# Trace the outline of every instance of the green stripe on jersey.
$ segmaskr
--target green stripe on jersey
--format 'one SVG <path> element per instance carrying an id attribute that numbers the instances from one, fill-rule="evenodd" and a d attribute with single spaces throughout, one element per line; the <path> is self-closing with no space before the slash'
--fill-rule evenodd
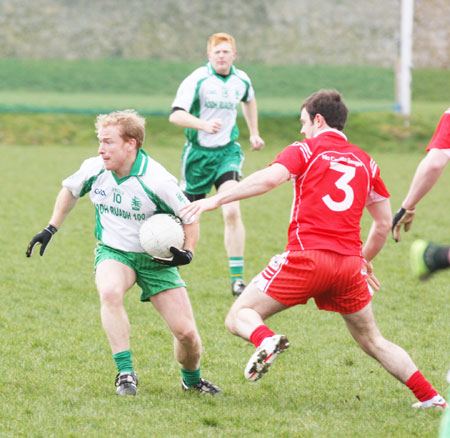
<path id="1" fill-rule="evenodd" d="M 156 209 L 154 214 L 165 213 L 167 213 L 175 215 L 175 212 L 158 196 L 147 187 L 145 185 L 141 180 L 139 177 L 135 179 L 137 179 L 148 196 L 151 201 L 156 205 Z"/>
<path id="2" fill-rule="evenodd" d="M 80 193 L 80 197 L 82 197 L 91 190 L 93 184 L 100 175 L 105 172 L 105 169 L 102 169 L 97 175 L 93 176 L 86 181 L 83 186 Z"/>
<path id="3" fill-rule="evenodd" d="M 97 206 L 95 206 L 95 219 L 96 223 L 95 227 L 94 234 L 97 239 L 101 241 L 102 240 L 103 226 L 101 223 L 101 216 Z"/>

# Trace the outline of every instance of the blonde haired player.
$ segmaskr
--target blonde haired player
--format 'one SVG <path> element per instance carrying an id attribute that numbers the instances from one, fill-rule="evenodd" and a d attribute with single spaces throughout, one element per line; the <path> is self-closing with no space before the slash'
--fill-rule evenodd
<path id="1" fill-rule="evenodd" d="M 117 395 L 133 395 L 137 393 L 138 379 L 134 371 L 130 346 L 130 326 L 123 302 L 126 293 L 136 283 L 141 289 L 140 301 L 151 302 L 173 334 L 175 356 L 181 367 L 182 389 L 215 395 L 221 391 L 218 387 L 200 377 L 201 342 L 184 282 L 179 274 L 177 266 L 190 263 L 198 240 L 199 228 L 197 221 L 183 221 L 185 236 L 184 249 L 170 248 L 174 256 L 170 262 L 153 258 L 145 253 L 139 242 L 139 231 L 143 222 L 152 215 L 160 213 L 180 214 L 180 208 L 190 203 L 178 187 L 176 178 L 166 171 L 164 167 L 147 155 L 142 148 L 145 136 L 145 119 L 132 109 L 98 116 L 95 125 L 99 142 L 98 156 L 85 160 L 79 170 L 62 182 L 63 187 L 58 195 L 49 225 L 31 239 L 26 253 L 27 257 L 31 256 L 35 245 L 41 244 L 40 255 L 42 256 L 49 242 L 79 199 L 88 193 L 95 207 L 96 226 L 95 235 L 99 241 L 95 253 L 95 280 L 101 302 L 101 318 L 118 371 L 115 381 Z"/>
<path id="2" fill-rule="evenodd" d="M 236 122 L 238 104 L 242 104 L 242 109 L 250 134 L 250 142 L 251 150 L 260 150 L 265 144 L 259 134 L 257 106 L 253 88 L 250 79 L 247 74 L 233 65 L 237 52 L 234 38 L 226 33 L 216 33 L 209 38 L 207 45 L 208 63 L 192 72 L 180 85 L 172 105 L 172 111 L 169 118 L 170 122 L 185 128 L 187 141 L 182 156 L 182 174 L 181 187 L 190 201 L 205 198 L 214 184 L 219 193 L 236 185 L 241 176 L 241 170 L 244 158 L 240 145 L 237 141 L 239 132 Z M 241 217 L 238 201 L 223 206 L 225 248 L 228 256 L 233 295 L 239 295 L 245 287 L 243 279 L 245 235 L 245 230 Z"/>

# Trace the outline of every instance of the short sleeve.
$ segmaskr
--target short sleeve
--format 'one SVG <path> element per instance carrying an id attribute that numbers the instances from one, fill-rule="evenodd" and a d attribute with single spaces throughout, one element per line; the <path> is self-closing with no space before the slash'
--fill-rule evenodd
<path id="1" fill-rule="evenodd" d="M 176 178 L 173 176 L 168 174 L 167 179 L 159 185 L 157 189 L 158 195 L 168 206 L 172 210 L 176 216 L 180 217 L 182 213 L 180 208 L 184 207 L 190 203 L 188 199 L 179 187 Z M 193 222 L 196 218 L 192 218 L 188 221 L 182 219 L 183 224 L 189 224 Z"/>
<path id="2" fill-rule="evenodd" d="M 271 164 L 277 163 L 281 164 L 287 168 L 291 174 L 291 177 L 295 177 L 300 175 L 303 173 L 305 166 L 312 154 L 308 144 L 305 142 L 296 142 L 291 145 L 287 146 L 275 159 Z"/>
<path id="3" fill-rule="evenodd" d="M 85 160 L 78 171 L 62 181 L 62 186 L 70 190 L 74 197 L 78 198 L 83 196 L 90 191 L 93 183 L 100 174 L 104 172 L 104 166 L 102 158 L 99 156 Z"/>
<path id="4" fill-rule="evenodd" d="M 371 189 L 367 198 L 366 205 L 369 205 L 375 202 L 379 202 L 389 198 L 390 194 L 387 189 L 380 175 L 380 171 L 378 167 L 376 169 L 375 175 L 372 181 Z"/>
<path id="5" fill-rule="evenodd" d="M 433 136 L 427 148 L 427 152 L 434 148 L 441 149 L 450 149 L 450 107 L 443 115 L 440 120 L 437 126 Z"/>
<path id="6" fill-rule="evenodd" d="M 198 92 L 197 88 L 201 80 L 201 79 L 205 77 L 206 68 L 203 67 L 196 70 L 183 80 L 179 87 L 175 98 L 172 104 L 172 108 L 176 107 L 181 108 L 188 112 L 189 112 L 194 101 L 197 92 Z"/>

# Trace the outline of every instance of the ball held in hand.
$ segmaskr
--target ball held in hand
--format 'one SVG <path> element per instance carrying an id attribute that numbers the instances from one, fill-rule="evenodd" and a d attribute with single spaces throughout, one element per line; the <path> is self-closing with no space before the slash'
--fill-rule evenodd
<path id="1" fill-rule="evenodd" d="M 160 213 L 162 214 L 155 214 L 145 221 L 141 227 L 139 237 L 141 245 L 145 252 L 153 257 L 165 259 L 172 259 L 173 254 L 170 250 L 171 246 L 179 249 L 183 248 L 185 237 L 183 228 L 180 219 L 174 215 Z"/>

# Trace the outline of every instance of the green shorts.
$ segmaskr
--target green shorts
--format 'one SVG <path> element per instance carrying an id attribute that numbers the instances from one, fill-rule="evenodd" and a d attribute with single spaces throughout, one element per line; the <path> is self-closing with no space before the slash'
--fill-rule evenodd
<path id="1" fill-rule="evenodd" d="M 208 194 L 216 181 L 224 174 L 231 171 L 237 172 L 241 177 L 241 170 L 244 158 L 241 147 L 238 143 L 232 143 L 224 146 L 213 148 L 198 146 L 189 142 L 185 145 L 182 157 L 182 171 L 181 186 L 182 190 L 189 194 Z"/>
<path id="2" fill-rule="evenodd" d="M 94 266 L 97 267 L 99 263 L 104 260 L 111 259 L 116 260 L 130 267 L 135 271 L 136 277 L 136 283 L 141 289 L 141 293 L 140 300 L 144 302 L 149 301 L 151 296 L 168 289 L 172 289 L 186 286 L 185 282 L 181 278 L 177 267 L 172 267 L 154 262 L 148 254 L 144 253 L 140 253 L 128 252 L 116 249 L 99 242 L 95 251 L 95 259 Z"/>

